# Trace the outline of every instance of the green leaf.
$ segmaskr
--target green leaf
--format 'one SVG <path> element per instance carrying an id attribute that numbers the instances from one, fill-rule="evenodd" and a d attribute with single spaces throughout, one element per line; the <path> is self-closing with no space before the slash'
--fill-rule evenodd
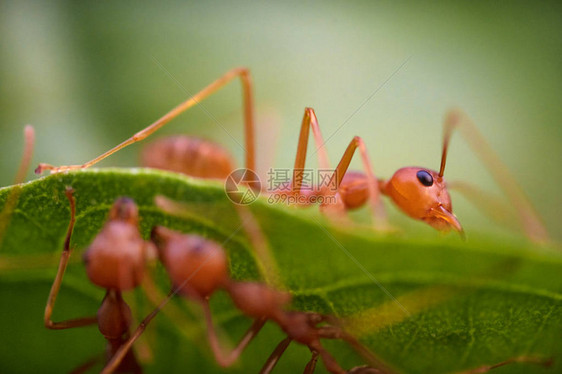
<path id="1" fill-rule="evenodd" d="M 406 373 L 446 373 L 465 370 L 523 355 L 554 359 L 554 368 L 547 371 L 540 365 L 520 363 L 508 365 L 494 372 L 525 373 L 560 372 L 562 368 L 562 257 L 525 244 L 516 245 L 493 242 L 462 242 L 455 237 L 437 237 L 432 241 L 356 232 L 348 228 L 335 228 L 317 214 L 269 204 L 261 198 L 250 206 L 269 241 L 284 284 L 294 295 L 293 308 L 337 315 L 374 352 L 398 371 Z M 0 297 L 2 301 L 0 372 L 67 372 L 104 351 L 104 339 L 95 327 L 56 331 L 44 329 L 42 320 L 45 302 L 55 274 L 69 217 L 69 208 L 64 192 L 66 186 L 74 187 L 77 204 L 77 220 L 73 238 L 74 251 L 55 309 L 54 320 L 93 315 L 103 296 L 103 291 L 89 283 L 80 260 L 81 253 L 103 225 L 108 209 L 118 196 L 131 196 L 140 206 L 142 234 L 147 238 L 151 226 L 158 224 L 188 232 L 194 232 L 224 243 L 230 259 L 232 277 L 239 279 L 259 279 L 259 271 L 251 248 L 241 229 L 229 239 L 239 226 L 239 220 L 220 183 L 199 181 L 169 173 L 139 169 L 108 169 L 52 175 L 29 183 L 0 190 L 0 206 L 4 206 L 0 220 Z M 208 372 L 253 373 L 258 371 L 283 335 L 276 325 L 268 324 L 233 368 L 223 369 L 215 365 L 204 337 L 204 329 L 199 314 L 177 297 L 166 309 L 181 311 L 180 315 L 159 315 L 148 327 L 145 340 L 138 345 L 142 358 L 147 347 L 153 357 L 145 365 L 147 372 Z M 225 294 L 220 293 L 213 297 L 214 318 L 231 341 L 236 341 L 251 323 L 233 307 Z M 311 354 L 303 347 L 293 343 L 279 363 L 275 373 L 297 373 L 302 371 Z M 330 341 L 325 345 L 345 368 L 363 364 L 362 358 L 342 342 Z M 187 216 L 173 217 L 158 210 L 153 203 L 156 194 L 187 203 Z M 127 296 L 137 318 L 141 318 L 153 307 L 139 290 Z M 163 293 L 169 287 L 162 269 L 158 267 L 155 272 Z M 316 372 L 324 372 L 320 363 Z"/>

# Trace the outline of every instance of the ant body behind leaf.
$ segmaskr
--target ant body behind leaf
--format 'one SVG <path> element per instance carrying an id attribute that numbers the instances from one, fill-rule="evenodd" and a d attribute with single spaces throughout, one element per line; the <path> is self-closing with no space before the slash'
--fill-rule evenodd
<path id="1" fill-rule="evenodd" d="M 328 158 L 316 116 L 312 108 L 306 108 L 301 126 L 290 191 L 269 191 L 304 198 L 304 206 L 311 196 L 332 196 L 336 200 L 321 207 L 335 217 L 370 202 L 375 227 L 383 230 L 388 228 L 385 210 L 380 200 L 381 194 L 389 197 L 398 208 L 408 216 L 422 221 L 440 231 L 456 230 L 463 235 L 462 226 L 453 213 L 448 187 L 455 186 L 486 211 L 497 210 L 498 204 L 491 208 L 483 201 L 481 192 L 465 183 L 447 184 L 443 178 L 448 148 L 453 129 L 458 128 L 491 173 L 515 209 L 524 232 L 532 240 L 546 243 L 549 239 L 547 231 L 517 182 L 508 171 L 468 117 L 456 109 L 448 113 L 445 120 L 442 158 L 439 172 L 419 167 L 407 167 L 399 169 L 389 180 L 376 179 L 363 139 L 357 136 L 352 139 L 330 179 L 334 185 L 330 188 L 313 187 L 313 191 L 303 191 L 302 181 L 310 130 L 314 136 L 320 169 L 330 168 Z M 145 148 L 142 157 L 142 165 L 179 172 L 196 177 L 224 179 L 234 170 L 234 160 L 220 145 L 191 137 L 182 136 L 162 139 Z M 35 171 L 39 174 L 48 169 L 53 173 L 69 170 L 87 168 L 125 147 L 146 138 L 182 113 L 211 95 L 238 77 L 242 83 L 245 126 L 245 168 L 255 171 L 254 116 L 252 82 L 249 70 L 245 68 L 236 68 L 229 71 L 156 121 L 120 144 L 85 164 L 56 167 L 42 162 Z M 360 153 L 365 172 L 347 172 L 348 167 L 357 148 Z M 502 207 L 507 216 L 511 215 L 510 207 Z"/>
<path id="2" fill-rule="evenodd" d="M 96 316 L 68 320 L 60 322 L 53 322 L 51 318 L 55 303 L 63 278 L 71 252 L 70 242 L 75 220 L 75 202 L 72 189 L 68 188 L 65 192 L 70 204 L 71 216 L 57 273 L 51 289 L 45 309 L 44 320 L 45 326 L 50 329 L 66 329 L 96 324 L 108 342 L 107 355 L 108 361 L 127 340 L 132 317 L 130 308 L 122 298 L 122 292 L 133 289 L 139 286 L 144 276 L 147 260 L 150 256 L 150 251 L 154 251 L 152 245 L 141 238 L 138 227 L 138 210 L 136 205 L 130 198 L 120 198 L 115 202 L 110 211 L 108 220 L 101 231 L 96 237 L 85 253 L 83 257 L 88 277 L 92 283 L 106 290 L 106 294 Z M 132 351 L 129 351 L 119 364 L 114 368 L 117 373 L 140 373 L 141 369 Z M 79 370 L 83 371 L 96 362 L 92 361 Z"/>
<path id="3" fill-rule="evenodd" d="M 200 304 L 204 313 L 209 343 L 214 356 L 219 365 L 224 367 L 232 365 L 268 320 L 277 324 L 287 335 L 267 360 L 260 373 L 267 374 L 271 372 L 291 341 L 295 341 L 308 347 L 312 353 L 312 357 L 304 369 L 304 374 L 313 374 L 319 356 L 330 373 L 346 374 L 329 352 L 322 345 L 320 339 L 341 339 L 347 342 L 374 365 L 384 368 L 383 364 L 354 338 L 339 327 L 336 318 L 315 313 L 285 310 L 291 299 L 290 294 L 275 289 L 265 284 L 252 282 L 238 282 L 231 279 L 228 274 L 227 256 L 220 245 L 196 235 L 183 234 L 158 226 L 152 230 L 152 240 L 157 247 L 160 259 L 167 271 L 172 284 L 173 291 L 169 297 L 177 293 Z M 255 320 L 235 348 L 226 353 L 221 346 L 212 319 L 209 303 L 210 298 L 218 289 L 223 289 L 229 294 L 235 305 L 243 314 Z M 127 343 L 120 348 L 103 372 L 105 374 L 112 372 L 134 342 L 142 333 L 150 321 L 169 299 L 167 299 L 140 324 Z M 379 373 L 390 373 L 389 368 L 381 371 L 366 367 L 357 367 L 350 372 L 358 374 Z"/>

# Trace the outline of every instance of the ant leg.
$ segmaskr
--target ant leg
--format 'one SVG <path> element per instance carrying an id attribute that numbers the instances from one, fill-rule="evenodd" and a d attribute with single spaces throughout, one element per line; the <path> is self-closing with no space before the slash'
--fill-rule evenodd
<path id="1" fill-rule="evenodd" d="M 72 374 L 80 374 L 85 373 L 100 361 L 102 361 L 103 360 L 103 356 L 99 355 L 91 358 L 87 361 L 75 368 L 69 373 Z"/>
<path id="2" fill-rule="evenodd" d="M 275 349 L 269 357 L 264 365 L 258 374 L 270 374 L 281 357 L 288 347 L 292 340 L 289 336 L 279 343 Z"/>
<path id="3" fill-rule="evenodd" d="M 517 211 L 521 225 L 528 237 L 535 242 L 549 242 L 549 235 L 539 216 L 536 212 L 523 191 L 515 179 L 507 169 L 468 116 L 460 110 L 456 109 L 448 112 L 445 119 L 444 126 L 444 134 L 442 158 L 439 175 L 443 176 L 447 157 L 448 147 L 453 130 L 457 128 L 463 136 L 472 149 L 488 169 L 495 181 L 505 194 Z"/>
<path id="4" fill-rule="evenodd" d="M 244 335 L 236 347 L 226 354 L 221 349 L 215 329 L 212 320 L 211 312 L 209 308 L 208 299 L 201 301 L 207 326 L 207 334 L 210 345 L 216 360 L 220 366 L 225 367 L 231 366 L 236 361 L 240 355 L 265 324 L 266 320 L 267 319 L 261 318 L 256 319 Z"/>
<path id="5" fill-rule="evenodd" d="M 354 337 L 337 326 L 323 326 L 318 328 L 318 337 L 325 339 L 340 339 L 346 342 L 359 354 L 368 362 L 370 366 L 378 368 L 381 373 L 390 374 L 395 372 L 391 369 L 378 358 L 367 348 Z"/>
<path id="6" fill-rule="evenodd" d="M 331 180 L 335 179 L 335 190 L 339 189 L 341 183 L 356 150 L 359 149 L 363 165 L 366 172 L 370 203 L 372 212 L 373 222 L 376 229 L 385 230 L 389 228 L 387 221 L 386 212 L 382 203 L 380 196 L 381 195 L 377 180 L 372 170 L 373 169 L 362 138 L 355 136 L 351 141 L 348 146 L 335 170 L 334 174 L 332 175 Z M 336 192 L 332 191 L 326 194 L 332 197 Z"/>
<path id="7" fill-rule="evenodd" d="M 150 313 L 142 320 L 135 331 L 131 335 L 127 341 L 123 343 L 111 358 L 101 372 L 101 374 L 109 374 L 114 372 L 130 350 L 132 346 L 135 342 L 142 334 L 145 330 L 147 326 L 151 321 L 158 313 L 171 299 L 175 295 L 176 291 L 171 291 L 165 299 Z"/>
<path id="8" fill-rule="evenodd" d="M 313 374 L 316 368 L 317 363 L 319 356 L 318 352 L 314 351 L 312 351 L 312 356 L 310 360 L 307 364 L 304 371 L 303 370 L 303 374 Z"/>
<path id="9" fill-rule="evenodd" d="M 254 215 L 248 207 L 240 205 L 234 205 L 235 209 L 241 220 L 242 225 L 258 258 L 257 264 L 263 277 L 267 284 L 277 288 L 282 288 L 281 280 L 276 262 L 272 256 L 269 244 L 261 228 Z"/>
<path id="10" fill-rule="evenodd" d="M 246 168 L 255 170 L 254 122 L 253 113 L 253 98 L 251 77 L 248 69 L 244 68 L 234 68 L 174 108 L 159 119 L 144 129 L 138 132 L 128 139 L 101 155 L 81 165 L 72 165 L 56 167 L 48 164 L 41 163 L 35 171 L 37 175 L 46 170 L 50 170 L 51 174 L 63 171 L 87 168 L 102 160 L 121 149 L 146 138 L 182 113 L 194 106 L 220 89 L 237 77 L 241 80 L 243 92 L 243 99 L 245 126 L 246 160 Z"/>
<path id="11" fill-rule="evenodd" d="M 33 154 L 35 137 L 35 132 L 33 126 L 27 124 L 24 129 L 24 134 L 25 142 L 24 151 L 18 171 L 14 180 L 14 184 L 18 184 L 23 182 L 28 171 L 31 160 Z"/>
<path id="12" fill-rule="evenodd" d="M 181 326 L 180 331 L 186 338 L 193 339 L 191 331 L 196 328 L 195 324 L 185 316 L 185 312 L 181 310 L 171 302 L 162 311 L 163 314 L 167 316 L 170 320 L 175 321 L 178 326 Z M 157 288 L 150 270 L 145 273 L 141 287 L 150 303 L 152 303 L 156 308 L 166 296 Z"/>
<path id="13" fill-rule="evenodd" d="M 24 149 L 19 168 L 14 180 L 15 185 L 21 184 L 25 179 L 29 167 L 33 152 L 35 136 L 34 128 L 30 125 L 26 125 L 24 129 Z M 5 203 L 0 213 L 0 245 L 1 243 L 6 229 L 16 205 L 21 189 L 19 187 L 14 186 L 11 192 L 9 193 Z"/>
<path id="14" fill-rule="evenodd" d="M 326 368 L 330 373 L 337 374 L 346 374 L 346 371 L 342 369 L 333 356 L 329 352 L 324 349 L 319 340 L 308 347 L 313 351 L 317 352 L 320 356 Z"/>
<path id="15" fill-rule="evenodd" d="M 75 201 L 73 195 L 73 191 L 71 188 L 67 188 L 65 193 L 70 203 L 71 216 L 67 232 L 65 239 L 64 246 L 56 276 L 50 291 L 44 314 L 44 323 L 47 328 L 52 329 L 64 329 L 95 324 L 97 321 L 97 317 L 88 317 L 69 320 L 58 322 L 53 322 L 51 318 L 55 303 L 63 278 L 71 252 L 70 247 L 70 242 L 75 220 Z"/>
<path id="16" fill-rule="evenodd" d="M 481 211 L 499 224 L 512 229 L 516 231 L 518 225 L 514 217 L 516 213 L 513 209 L 504 202 L 497 196 L 481 189 L 475 185 L 462 181 L 455 181 L 451 182 L 447 182 L 447 189 L 456 191 L 460 193 Z"/>
<path id="17" fill-rule="evenodd" d="M 152 334 L 155 330 L 149 330 L 140 337 L 136 342 L 136 354 L 134 358 L 131 357 L 131 361 L 136 363 L 138 365 L 137 361 L 143 364 L 153 362 L 154 358 L 154 354 L 151 345 L 156 346 L 156 337 Z M 152 306 L 143 304 L 141 308 L 136 297 L 127 297 L 125 302 L 131 310 L 137 311 L 140 313 L 144 314 L 147 310 L 152 309 Z M 136 313 L 131 313 L 131 325 L 136 325 L 140 322 Z M 147 274 L 144 274 L 142 286 L 144 285 L 144 279 Z"/>
<path id="18" fill-rule="evenodd" d="M 314 110 L 306 107 L 301 126 L 291 183 L 290 192 L 299 196 L 303 195 L 302 190 L 302 183 L 304 175 L 304 169 L 306 158 L 310 130 L 312 130 L 313 137 L 315 142 L 319 168 L 325 170 L 330 168 L 328 156 L 324 146 L 324 142 Z M 342 219 L 345 208 L 341 199 L 337 199 L 335 203 L 320 207 L 321 211 L 337 219 L 343 223 L 346 219 Z"/>
<path id="19" fill-rule="evenodd" d="M 152 320 L 177 293 L 179 289 L 173 289 L 168 294 L 140 323 L 135 331 L 130 336 L 118 349 L 107 363 L 103 370 L 102 369 L 101 374 L 112 374 L 126 357 L 132 346 L 135 342 L 143 333 L 148 325 Z M 153 283 L 151 277 L 149 283 Z"/>
<path id="20" fill-rule="evenodd" d="M 360 366 L 354 367 L 348 371 L 347 370 L 347 374 L 383 374 L 385 373 L 377 369 L 369 367 L 370 366 L 362 365 L 364 366 Z"/>
<path id="21" fill-rule="evenodd" d="M 486 373 L 491 370 L 499 367 L 514 363 L 528 363 L 540 365 L 546 368 L 550 367 L 553 363 L 552 358 L 548 359 L 542 359 L 538 357 L 532 356 L 521 356 L 517 357 L 514 357 L 504 361 L 494 364 L 490 365 L 486 365 L 473 369 L 456 373 L 459 374 L 475 374 Z"/>
<path id="22" fill-rule="evenodd" d="M 329 160 L 325 148 L 323 147 L 324 143 L 320 130 L 317 118 L 313 109 L 311 108 L 305 108 L 305 112 L 303 118 L 301 126 L 293 172 L 292 185 L 292 191 L 296 191 L 300 195 L 303 178 L 302 171 L 304 169 L 308 144 L 309 133 L 311 129 L 316 145 L 318 156 L 319 168 L 324 169 L 329 168 Z"/>

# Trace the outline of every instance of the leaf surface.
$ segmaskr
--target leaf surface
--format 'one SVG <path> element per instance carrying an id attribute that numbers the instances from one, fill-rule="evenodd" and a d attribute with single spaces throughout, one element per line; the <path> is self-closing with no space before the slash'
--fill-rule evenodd
<path id="1" fill-rule="evenodd" d="M 251 208 L 268 240 L 285 286 L 294 296 L 292 308 L 334 314 L 375 353 L 400 373 L 450 373 L 469 369 L 523 355 L 554 359 L 554 367 L 549 370 L 534 364 L 516 363 L 494 370 L 498 373 L 546 373 L 562 371 L 562 258 L 557 254 L 542 251 L 525 243 L 517 246 L 493 242 L 462 242 L 456 238 L 436 238 L 431 241 L 361 233 L 351 229 L 334 227 L 318 215 L 269 204 L 261 197 Z M 157 224 L 188 232 L 194 232 L 223 243 L 229 255 L 232 276 L 237 279 L 259 279 L 258 265 L 239 220 L 220 183 L 203 182 L 169 173 L 140 169 L 103 169 L 52 175 L 23 185 L 0 189 L 0 206 L 4 206 L 0 220 L 3 228 L 0 238 L 0 295 L 2 302 L 0 372 L 15 372 L 24 364 L 28 371 L 67 372 L 103 352 L 104 340 L 95 326 L 56 332 L 45 330 L 42 319 L 45 303 L 56 269 L 69 217 L 69 208 L 64 192 L 66 186 L 74 187 L 77 204 L 77 220 L 73 238 L 73 260 L 67 271 L 53 317 L 58 320 L 95 314 L 104 292 L 89 283 L 79 256 L 103 225 L 110 206 L 118 196 L 130 196 L 140 207 L 142 233 L 147 238 L 151 227 Z M 148 328 L 145 339 L 137 345 L 137 354 L 144 359 L 147 372 L 257 373 L 283 335 L 275 325 L 268 324 L 233 368 L 222 369 L 215 364 L 204 336 L 205 332 L 196 309 L 176 298 L 169 307 L 183 314 L 176 319 L 171 312 L 158 316 Z M 234 343 L 251 323 L 239 313 L 224 294 L 217 294 L 212 303 L 214 317 L 226 337 Z M 279 363 L 275 373 L 301 373 L 311 354 L 304 348 L 293 343 Z M 343 343 L 330 341 L 325 345 L 346 369 L 362 364 L 363 359 Z M 158 210 L 153 203 L 156 194 L 185 202 L 189 210 L 184 217 L 173 217 Z M 127 297 L 138 319 L 153 307 L 139 290 Z M 163 269 L 157 267 L 155 273 L 163 293 L 169 288 Z M 320 363 L 316 372 L 325 370 Z"/>

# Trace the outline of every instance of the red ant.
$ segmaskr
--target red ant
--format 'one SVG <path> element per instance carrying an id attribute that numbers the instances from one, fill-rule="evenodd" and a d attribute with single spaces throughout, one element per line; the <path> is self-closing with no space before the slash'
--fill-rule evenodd
<path id="1" fill-rule="evenodd" d="M 202 307 L 207 327 L 207 336 L 216 361 L 223 367 L 232 365 L 268 320 L 274 321 L 288 336 L 277 346 L 260 371 L 261 374 L 269 374 L 273 369 L 292 340 L 309 347 L 313 356 L 304 369 L 304 374 L 310 374 L 314 372 L 318 358 L 321 358 L 329 372 L 340 374 L 352 373 L 359 374 L 391 372 L 353 337 L 339 327 L 334 317 L 308 312 L 290 311 L 284 310 L 291 298 L 290 294 L 280 291 L 261 283 L 233 281 L 228 275 L 228 267 L 226 254 L 220 245 L 196 235 L 182 234 L 157 225 L 152 231 L 151 237 L 158 250 L 159 256 L 170 277 L 173 289 L 170 297 L 177 293 L 199 303 Z M 209 305 L 209 297 L 219 289 L 224 289 L 230 296 L 238 310 L 255 320 L 235 348 L 226 354 L 221 347 L 214 326 Z M 320 339 L 343 339 L 375 365 L 385 369 L 381 371 L 366 367 L 357 367 L 348 372 L 342 369 L 333 357 L 322 345 Z M 143 332 L 148 324 L 169 299 L 168 298 L 143 320 L 137 329 L 113 357 L 102 373 L 107 374 L 117 368 L 135 341 Z"/>
<path id="2" fill-rule="evenodd" d="M 144 319 L 126 343 L 122 344 L 101 374 L 109 374 L 118 366 L 136 340 L 140 337 L 150 322 L 171 298 L 177 293 L 200 304 L 203 310 L 207 331 L 207 337 L 215 359 L 220 366 L 227 367 L 234 363 L 268 320 L 277 324 L 287 336 L 276 347 L 260 370 L 260 374 L 270 374 L 292 341 L 305 345 L 310 349 L 312 355 L 302 374 L 313 374 L 319 357 L 329 372 L 341 374 L 374 374 L 393 373 L 393 370 L 382 362 L 352 336 L 344 331 L 335 317 L 311 312 L 289 311 L 285 309 L 291 299 L 290 294 L 260 283 L 234 281 L 228 275 L 227 257 L 221 245 L 196 235 L 180 233 L 157 225 L 152 231 L 151 237 L 158 250 L 160 259 L 166 269 L 172 285 L 172 290 L 167 298 L 151 313 Z M 211 296 L 220 289 L 225 290 L 239 310 L 254 321 L 235 347 L 226 353 L 221 346 L 213 322 L 209 302 Z M 322 345 L 321 339 L 341 339 L 349 344 L 373 366 L 359 366 L 345 371 Z M 545 360 L 537 357 L 523 356 L 512 358 L 493 365 L 487 365 L 465 372 L 469 373 L 484 373 L 497 367 L 517 362 L 527 362 L 547 366 L 552 365 L 552 359 Z"/>
<path id="3" fill-rule="evenodd" d="M 72 189 L 68 188 L 65 192 L 70 204 L 70 210 L 71 216 L 64 243 L 64 247 L 55 279 L 51 288 L 45 310 L 44 319 L 45 326 L 50 329 L 66 329 L 97 324 L 100 331 L 108 341 L 107 360 L 111 358 L 127 340 L 132 317 L 130 308 L 122 298 L 122 292 L 133 289 L 140 285 L 144 275 L 147 260 L 154 249 L 150 243 L 143 240 L 140 235 L 138 227 L 138 209 L 135 203 L 129 198 L 120 198 L 113 205 L 110 211 L 108 221 L 84 254 L 83 258 L 89 280 L 100 287 L 106 289 L 106 294 L 96 316 L 68 320 L 60 322 L 53 322 L 51 318 L 55 303 L 63 278 L 71 252 L 70 241 L 75 222 L 75 201 Z M 133 353 L 129 351 L 114 369 L 117 372 L 129 372 L 140 373 L 141 369 Z M 86 370 L 96 362 L 92 361 L 81 367 L 80 371 Z"/>
<path id="4" fill-rule="evenodd" d="M 452 229 L 463 233 L 461 224 L 452 212 L 452 206 L 446 183 L 443 178 L 449 142 L 454 128 L 458 128 L 491 171 L 493 176 L 517 211 L 523 228 L 528 237 L 536 241 L 548 241 L 548 233 L 518 184 L 480 134 L 470 119 L 458 110 L 450 111 L 445 118 L 442 158 L 439 172 L 424 168 L 416 167 L 400 168 L 388 181 L 375 178 L 364 142 L 360 137 L 353 137 L 330 180 L 336 183 L 331 191 L 317 188 L 309 193 L 302 192 L 302 172 L 305 162 L 310 129 L 316 142 L 320 168 L 328 168 L 328 160 L 314 109 L 306 108 L 301 126 L 290 192 L 280 192 L 300 196 L 335 196 L 337 202 L 334 207 L 325 207 L 339 212 L 358 208 L 370 200 L 373 216 L 376 226 L 383 229 L 387 227 L 385 210 L 380 200 L 380 194 L 388 196 L 408 216 L 426 223 L 438 230 L 446 231 Z M 233 169 L 234 162 L 222 147 L 216 144 L 189 137 L 163 139 L 146 148 L 142 157 L 144 165 L 173 170 L 200 177 L 213 178 L 225 178 Z M 35 171 L 39 174 L 49 169 L 52 173 L 89 167 L 130 144 L 143 140 L 180 114 L 195 105 L 238 77 L 242 81 L 245 125 L 246 169 L 255 170 L 254 126 L 252 85 L 249 71 L 244 68 L 234 68 L 196 94 L 173 109 L 155 122 L 115 147 L 85 164 L 55 167 L 48 164 L 40 164 Z M 357 148 L 359 149 L 365 172 L 346 172 Z M 480 195 L 465 184 L 458 184 L 461 192 L 481 202 Z"/>

